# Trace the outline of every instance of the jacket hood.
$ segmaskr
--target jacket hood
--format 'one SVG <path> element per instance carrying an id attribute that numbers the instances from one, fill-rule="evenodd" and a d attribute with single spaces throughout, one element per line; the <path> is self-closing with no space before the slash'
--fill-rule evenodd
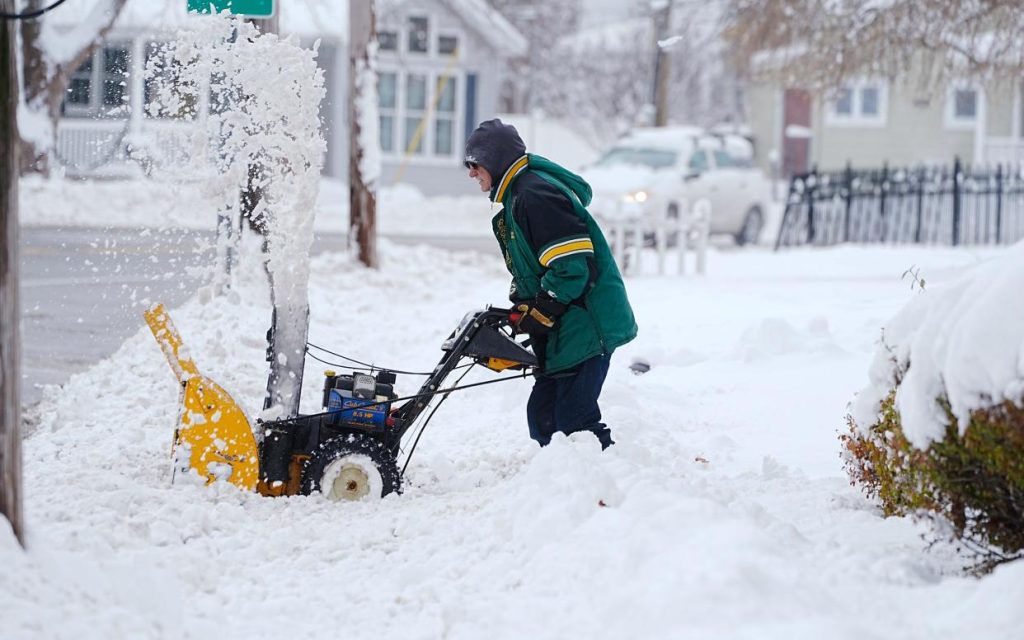
<path id="1" fill-rule="evenodd" d="M 548 174 L 556 178 L 576 196 L 584 207 L 589 205 L 593 196 L 592 188 L 585 179 L 554 162 L 536 154 L 528 154 L 529 160 L 529 168 Z"/>
<path id="2" fill-rule="evenodd" d="M 481 123 L 468 138 L 466 145 L 464 164 L 468 167 L 470 163 L 475 163 L 485 168 L 495 182 L 501 179 L 512 164 L 526 153 L 526 147 L 514 126 L 504 123 L 499 119 L 492 119 Z"/>

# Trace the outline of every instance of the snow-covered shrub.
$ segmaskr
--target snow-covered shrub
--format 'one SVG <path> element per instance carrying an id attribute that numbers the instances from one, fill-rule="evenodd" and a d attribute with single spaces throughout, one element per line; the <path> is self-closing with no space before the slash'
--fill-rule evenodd
<path id="1" fill-rule="evenodd" d="M 840 436 L 844 449 L 844 463 L 852 484 L 861 487 L 867 495 L 878 500 L 886 516 L 909 514 L 941 518 L 941 529 L 946 529 L 977 557 L 976 570 L 985 571 L 1004 561 L 1024 557 L 1024 402 L 1005 401 L 998 406 L 972 411 L 968 426 L 961 431 L 958 421 L 951 413 L 945 436 L 922 450 L 914 447 L 903 432 L 894 402 L 896 390 L 884 400 L 881 418 L 862 431 L 851 417 L 848 422 L 848 432 Z"/>
<path id="2" fill-rule="evenodd" d="M 1024 557 L 1024 303 L 1019 293 L 1024 285 L 1024 244 L 1017 244 L 999 258 L 980 265 L 947 288 L 922 292 L 888 324 L 870 372 L 871 384 L 858 395 L 841 438 L 845 465 L 852 483 L 880 502 L 885 515 L 912 515 L 932 517 L 978 557 L 977 570 L 986 570 L 1006 560 Z"/>

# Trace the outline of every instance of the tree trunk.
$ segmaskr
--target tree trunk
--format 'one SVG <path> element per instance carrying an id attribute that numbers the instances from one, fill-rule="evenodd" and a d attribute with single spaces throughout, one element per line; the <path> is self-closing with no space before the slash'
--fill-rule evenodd
<path id="1" fill-rule="evenodd" d="M 350 169 L 349 173 L 350 195 L 350 233 L 357 240 L 359 260 L 368 267 L 377 268 L 378 264 L 376 241 L 376 201 L 373 186 L 363 174 L 363 162 L 366 152 L 362 147 L 362 118 L 359 107 L 365 86 L 358 82 L 361 70 L 370 66 L 368 45 L 376 38 L 374 2 L 350 2 L 350 54 L 349 79 Z"/>
<path id="2" fill-rule="evenodd" d="M 0 511 L 9 521 L 19 541 L 23 539 L 21 475 L 19 324 L 20 320 L 18 256 L 18 202 L 17 185 L 19 164 L 16 145 L 10 142 L 18 139 L 16 115 L 19 97 L 14 25 L 14 21 L 0 21 L 0 138 L 4 143 L 0 148 Z M 5 13 L 14 13 L 16 9 L 14 0 L 0 0 L 0 9 Z"/>
<path id="3" fill-rule="evenodd" d="M 48 173 L 50 168 L 49 152 L 56 142 L 57 129 L 64 97 L 69 85 L 71 74 L 88 59 L 110 31 L 127 0 L 96 0 L 93 11 L 82 24 L 100 24 L 100 28 L 89 40 L 89 44 L 78 51 L 68 60 L 48 60 L 39 43 L 42 21 L 46 19 L 47 14 L 38 19 L 21 21 L 22 53 L 25 94 L 25 102 L 29 109 L 47 115 L 51 129 L 51 140 L 41 149 L 38 140 L 21 140 L 21 171 Z M 36 10 L 53 1 L 51 0 L 29 0 L 25 10 Z M 99 12 L 101 21 L 97 22 L 92 17 Z"/>
<path id="4" fill-rule="evenodd" d="M 660 43 L 668 37 L 668 30 L 671 24 L 672 0 L 668 0 L 664 8 L 659 10 L 655 22 L 655 43 L 656 59 L 654 79 L 655 85 L 653 102 L 655 111 L 654 116 L 654 125 L 658 127 L 665 127 L 668 123 L 669 104 L 668 99 L 671 57 Z"/>

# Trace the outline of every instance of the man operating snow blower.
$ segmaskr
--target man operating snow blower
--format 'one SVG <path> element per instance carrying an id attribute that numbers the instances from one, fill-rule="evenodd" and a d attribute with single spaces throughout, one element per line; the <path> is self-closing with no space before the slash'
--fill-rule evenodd
<path id="1" fill-rule="evenodd" d="M 527 334 L 541 365 L 526 409 L 530 436 L 544 447 L 555 433 L 593 432 L 604 449 L 614 444 L 610 429 L 602 422 L 598 401 L 614 350 L 636 337 L 637 327 L 621 275 L 599 226 L 586 209 L 593 193 L 583 178 L 540 156 L 529 153 L 515 128 L 496 119 L 483 122 L 468 138 L 464 164 L 492 202 L 503 207 L 492 217 L 492 227 L 512 278 L 510 298 L 515 306 L 511 319 L 517 331 Z"/>

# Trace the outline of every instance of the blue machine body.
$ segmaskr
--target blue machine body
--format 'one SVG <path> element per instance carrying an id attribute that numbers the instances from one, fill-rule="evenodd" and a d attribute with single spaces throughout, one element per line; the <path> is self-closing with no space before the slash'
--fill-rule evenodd
<path id="1" fill-rule="evenodd" d="M 327 410 L 332 413 L 337 412 L 336 420 L 343 423 L 384 428 L 391 402 L 386 401 L 371 405 L 372 400 L 359 399 L 351 396 L 349 392 L 338 389 L 330 389 Z"/>

